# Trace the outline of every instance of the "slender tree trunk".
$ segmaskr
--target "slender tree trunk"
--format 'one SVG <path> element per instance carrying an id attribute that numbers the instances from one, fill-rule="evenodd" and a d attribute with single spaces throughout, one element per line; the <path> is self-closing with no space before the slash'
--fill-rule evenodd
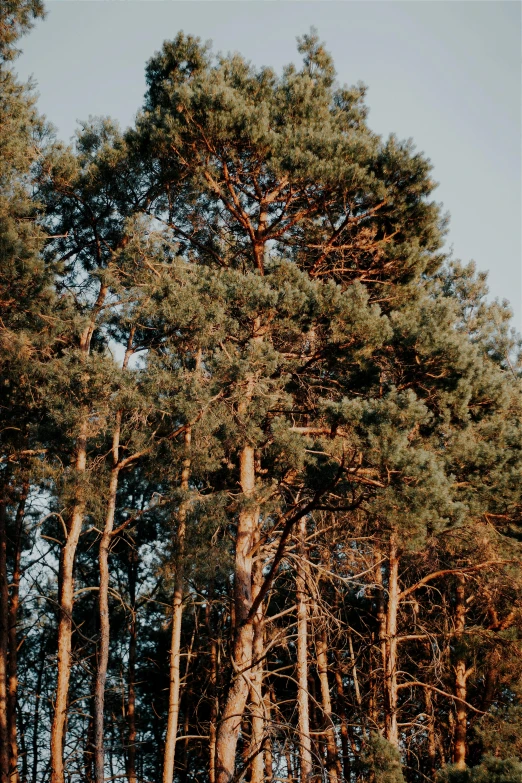
<path id="1" fill-rule="evenodd" d="M 136 783 L 136 740 L 137 736 L 136 727 L 136 707 L 135 684 L 137 628 L 135 598 L 133 594 L 132 603 L 132 614 L 130 626 L 129 651 L 128 674 L 128 697 L 127 704 L 128 738 L 127 771 L 128 783 Z"/>
<path id="2" fill-rule="evenodd" d="M 371 725 L 377 726 L 379 722 L 378 709 L 378 688 L 377 683 L 378 679 L 376 671 L 374 650 L 377 647 L 378 633 L 375 629 L 370 632 L 370 646 L 368 658 L 368 689 L 369 693 L 368 708 L 368 719 Z"/>
<path id="3" fill-rule="evenodd" d="M 110 630 L 109 605 L 109 567 L 108 560 L 114 522 L 119 475 L 120 469 L 118 465 L 119 443 L 121 420 L 121 412 L 119 410 L 113 440 L 113 465 L 110 479 L 108 504 L 104 528 L 99 547 L 99 570 L 100 574 L 99 591 L 99 620 L 100 632 L 94 698 L 94 763 L 95 783 L 103 783 L 105 775 L 104 752 L 104 711 L 105 691 L 109 654 Z"/>
<path id="4" fill-rule="evenodd" d="M 263 743 L 265 732 L 265 718 L 264 711 L 265 707 L 262 690 L 263 686 L 264 624 L 264 608 L 262 602 L 255 615 L 253 623 L 253 660 L 254 664 L 252 669 L 250 694 L 252 721 L 252 731 L 249 755 L 252 757 L 250 783 L 263 783 L 264 775 Z M 263 582 L 263 564 L 261 554 L 258 548 L 253 570 L 253 601 L 256 597 Z M 259 531 L 256 531 L 255 544 L 259 546 Z"/>
<path id="5" fill-rule="evenodd" d="M 328 648 L 327 639 L 326 628 L 322 628 L 316 639 L 317 670 L 320 682 L 323 713 L 326 723 L 325 730 L 326 734 L 327 766 L 328 776 L 330 783 L 337 783 L 342 777 L 342 772 L 335 735 L 333 719 L 333 715 L 328 676 L 328 659 L 327 652 Z"/>
<path id="6" fill-rule="evenodd" d="M 172 783 L 174 775 L 175 752 L 180 706 L 180 684 L 181 680 L 180 669 L 182 616 L 183 610 L 184 575 L 183 575 L 185 551 L 186 523 L 188 507 L 188 502 L 185 498 L 181 501 L 178 516 L 177 549 L 175 571 L 175 582 L 173 600 L 171 642 L 169 670 L 170 674 L 168 715 L 163 772 L 163 783 Z M 190 468 L 190 455 L 191 431 L 189 427 L 184 433 L 185 453 L 181 477 L 181 490 L 186 494 L 189 488 Z"/>
<path id="7" fill-rule="evenodd" d="M 17 639 L 17 631 L 19 600 L 19 590 L 21 574 L 20 565 L 24 522 L 25 506 L 29 491 L 29 485 L 26 481 L 22 487 L 22 491 L 19 500 L 15 524 L 14 559 L 8 620 L 9 631 L 8 646 L 8 701 L 7 705 L 8 717 L 9 753 L 9 777 L 10 783 L 14 783 L 19 779 L 18 768 L 17 719 L 17 694 L 18 690 L 17 661 L 18 646 Z"/>
<path id="8" fill-rule="evenodd" d="M 386 649 L 387 654 L 386 667 L 386 739 L 398 748 L 397 700 L 397 622 L 399 589 L 398 584 L 399 563 L 395 535 L 391 534 L 389 548 L 389 569 Z"/>
<path id="9" fill-rule="evenodd" d="M 63 751 L 65 738 L 65 729 L 70 675 L 72 664 L 71 648 L 72 644 L 72 615 L 74 599 L 74 561 L 81 530 L 85 508 L 85 501 L 79 497 L 73 508 L 67 532 L 67 539 L 62 551 L 60 563 L 59 616 L 58 635 L 57 674 L 57 685 L 53 720 L 51 732 L 51 783 L 64 783 Z M 85 472 L 86 460 L 87 420 L 83 421 L 78 442 L 75 469 L 79 477 Z"/>
<path id="10" fill-rule="evenodd" d="M 323 747 L 323 737 L 322 733 L 323 729 L 322 713 L 319 706 L 319 697 L 317 691 L 317 681 L 310 670 L 311 656 L 310 657 L 308 663 L 309 723 L 312 759 L 316 759 L 321 763 Z"/>
<path id="11" fill-rule="evenodd" d="M 272 741 L 271 732 L 269 731 L 265 731 L 264 745 L 264 777 L 265 783 L 270 783 L 273 779 L 273 764 Z M 265 689 L 264 703 L 265 715 L 265 720 L 269 728 L 271 725 L 272 703 L 272 689 L 270 687 Z"/>
<path id="12" fill-rule="evenodd" d="M 128 783 L 136 783 L 137 779 L 136 766 L 136 740 L 137 736 L 136 723 L 136 695 L 135 691 L 136 677 L 137 620 L 136 590 L 138 559 L 138 551 L 133 547 L 129 550 L 128 571 L 129 599 L 130 608 L 129 643 L 127 687 L 127 724 L 128 728 L 127 745 L 126 768 Z"/>
<path id="13" fill-rule="evenodd" d="M 98 599 L 100 632 L 94 695 L 94 765 L 95 783 L 104 783 L 105 764 L 104 743 L 104 715 L 105 689 L 109 657 L 110 633 L 109 600 L 109 552 L 113 533 L 120 471 L 127 460 L 120 463 L 120 441 L 123 410 L 119 409 L 116 413 L 112 444 L 112 465 L 105 523 L 99 547 L 99 571 L 100 575 Z M 121 370 L 126 370 L 133 351 L 133 342 L 135 329 L 133 326 L 128 337 L 127 346 Z"/>
<path id="14" fill-rule="evenodd" d="M 498 680 L 499 673 L 497 660 L 492 660 L 488 666 L 484 681 L 484 686 L 481 704 L 481 710 L 485 712 L 489 709 L 493 701 Z M 494 655 L 498 654 L 495 651 Z"/>
<path id="15" fill-rule="evenodd" d="M 236 750 L 243 716 L 250 688 L 250 681 L 253 647 L 253 627 L 251 622 L 246 622 L 252 603 L 252 552 L 255 532 L 258 525 L 259 507 L 248 502 L 255 490 L 255 462 L 254 447 L 247 445 L 242 448 L 240 456 L 240 484 L 245 497 L 246 505 L 239 515 L 237 528 L 234 572 L 235 576 L 234 589 L 234 596 L 236 631 L 232 657 L 234 672 L 224 708 L 218 732 L 216 746 L 216 758 L 217 764 L 216 777 L 217 783 L 228 783 L 234 776 Z"/>
<path id="16" fill-rule="evenodd" d="M 9 744 L 8 721 L 8 692 L 7 688 L 8 674 L 8 626 L 9 622 L 8 611 L 9 600 L 8 595 L 7 562 L 7 512 L 6 507 L 7 503 L 5 499 L 0 505 L 0 783 L 9 783 Z"/>
<path id="17" fill-rule="evenodd" d="M 335 673 L 337 700 L 337 709 L 340 719 L 341 738 L 343 773 L 345 781 L 350 781 L 351 767 L 349 749 L 349 740 L 346 711 L 344 688 L 342 676 L 340 669 L 340 663 L 337 655 L 337 666 Z"/>
<path id="18" fill-rule="evenodd" d="M 466 769 L 467 745 L 467 709 L 463 701 L 456 701 L 456 717 L 454 735 L 454 744 L 453 761 L 457 769 Z M 458 580 L 456 591 L 455 630 L 455 642 L 458 650 L 461 643 L 461 639 L 465 629 L 466 613 L 465 588 L 465 579 L 461 576 Z M 458 651 L 455 669 L 455 696 L 461 700 L 467 701 L 467 680 L 469 673 L 466 668 L 466 661 L 462 653 Z"/>
<path id="19" fill-rule="evenodd" d="M 380 546 L 376 544 L 374 550 L 375 564 L 374 575 L 376 586 L 377 619 L 378 627 L 375 634 L 377 638 L 381 658 L 380 677 L 378 666 L 371 666 L 370 678 L 372 679 L 374 686 L 372 690 L 373 695 L 371 701 L 369 716 L 375 726 L 380 722 L 379 697 L 381 693 L 380 683 L 382 683 L 384 721 L 386 727 L 386 716 L 388 712 L 386 675 L 387 667 L 387 643 L 386 639 L 387 629 L 386 601 L 383 581 L 382 566 L 383 555 Z M 373 654 L 371 660 L 373 663 Z"/>
<path id="20" fill-rule="evenodd" d="M 285 744 L 285 760 L 287 771 L 287 783 L 294 783 L 295 777 L 293 767 L 291 750 L 289 746 Z"/>
<path id="21" fill-rule="evenodd" d="M 86 503 L 81 482 L 86 470 L 87 444 L 89 418 L 89 411 L 84 408 L 81 415 L 80 433 L 77 440 L 74 467 L 77 478 L 77 491 L 67 527 L 66 540 L 61 553 L 59 569 L 59 609 L 57 667 L 57 683 L 50 746 L 51 783 L 64 783 L 64 762 L 63 757 L 70 674 L 72 666 L 72 616 L 74 601 L 74 566 L 77 547 L 81 532 Z M 89 323 L 82 334 L 80 341 L 80 350 L 85 359 L 89 355 L 92 337 L 96 326 L 96 319 L 108 292 L 108 287 L 102 284 Z"/>
<path id="22" fill-rule="evenodd" d="M 92 713 L 89 717 L 85 738 L 83 755 L 84 767 L 84 773 L 85 783 L 93 783 L 93 767 L 94 731 L 94 721 L 93 698 L 89 700 L 90 710 Z M 94 674 L 93 681 L 92 692 L 94 693 L 96 673 Z"/>
<path id="23" fill-rule="evenodd" d="M 354 686 L 354 690 L 357 704 L 359 708 L 361 708 L 362 702 L 359 685 L 356 662 L 354 653 L 352 635 L 350 631 L 348 631 L 348 636 L 349 648 L 352 671 L 352 675 Z"/>
<path id="24" fill-rule="evenodd" d="M 110 779 L 111 783 L 115 778 L 114 761 L 114 752 L 115 728 L 116 722 L 115 717 L 116 716 L 112 715 L 112 719 L 110 723 L 110 734 L 109 757 L 109 765 Z"/>
<path id="25" fill-rule="evenodd" d="M 237 744 L 250 687 L 254 632 L 252 623 L 248 619 L 253 600 L 252 580 L 253 562 L 253 547 L 259 524 L 260 507 L 252 499 L 255 492 L 256 475 L 255 448 L 250 444 L 245 444 L 239 454 L 240 484 L 244 499 L 244 505 L 239 514 L 236 535 L 234 574 L 234 592 L 233 613 L 234 642 L 232 653 L 233 677 L 222 713 L 216 740 L 216 783 L 229 783 L 234 775 Z M 238 407 L 239 415 L 246 415 L 254 393 L 255 375 L 250 375 L 244 397 Z M 263 341 L 263 332 L 261 328 L 260 319 L 256 318 L 253 325 L 253 341 L 258 343 Z"/>
<path id="26" fill-rule="evenodd" d="M 38 732 L 39 726 L 40 706 L 42 695 L 42 686 L 45 664 L 45 650 L 44 639 L 41 640 L 40 656 L 35 693 L 35 705 L 33 719 L 32 746 L 32 783 L 37 783 L 38 770 L 39 766 L 38 761 L 39 736 Z"/>
<path id="27" fill-rule="evenodd" d="M 23 721 L 23 714 L 18 703 L 17 705 L 17 714 L 19 730 L 22 766 L 21 775 L 18 779 L 23 783 L 27 783 L 28 779 L 28 755 L 26 735 L 27 725 L 27 721 Z"/>
<path id="28" fill-rule="evenodd" d="M 210 597 L 206 607 L 206 621 L 210 645 L 210 696 L 211 700 L 210 707 L 209 738 L 209 783 L 215 783 L 216 779 L 216 745 L 218 710 L 217 694 L 218 656 L 218 644 L 212 633 L 211 610 Z"/>
<path id="29" fill-rule="evenodd" d="M 308 601 L 306 591 L 306 568 L 305 564 L 306 550 L 306 521 L 304 517 L 299 521 L 298 533 L 299 537 L 299 558 L 296 577 L 297 607 L 297 671 L 298 691 L 297 695 L 298 709 L 298 724 L 300 759 L 300 783 L 306 783 L 312 775 L 312 763 L 309 708 L 308 683 Z"/>
<path id="30" fill-rule="evenodd" d="M 188 742 L 189 744 L 188 736 L 190 724 L 190 716 L 189 712 L 190 704 L 186 699 L 183 731 L 185 738 L 183 741 L 183 748 L 181 766 L 180 783 L 186 783 L 188 776 L 188 767 L 189 763 L 188 750 Z"/>
<path id="31" fill-rule="evenodd" d="M 437 768 L 436 763 L 437 750 L 436 747 L 435 718 L 431 692 L 429 688 L 424 688 L 425 705 L 428 722 L 428 748 L 429 770 L 434 779 Z"/>

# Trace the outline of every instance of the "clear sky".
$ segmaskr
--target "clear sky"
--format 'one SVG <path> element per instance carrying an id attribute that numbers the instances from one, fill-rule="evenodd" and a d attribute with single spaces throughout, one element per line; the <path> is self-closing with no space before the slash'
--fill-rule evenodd
<path id="1" fill-rule="evenodd" d="M 475 260 L 479 269 L 488 270 L 491 296 L 509 299 L 515 314 L 514 325 L 522 329 L 521 68 L 521 4 L 515 0 L 190 0 L 86 2 L 79 0 L 48 0 L 48 16 L 22 41 L 23 53 L 15 63 L 21 78 L 33 75 L 38 85 L 40 110 L 57 126 L 60 137 L 69 141 L 79 120 L 94 115 L 110 115 L 125 126 L 131 123 L 145 92 L 144 64 L 166 38 L 172 38 L 180 30 L 213 40 L 216 51 L 238 51 L 256 64 L 276 67 L 297 59 L 295 38 L 315 25 L 335 60 L 339 82 L 352 84 L 360 80 L 368 85 L 369 124 L 377 133 L 409 138 L 431 159 L 439 186 L 435 196 L 451 214 L 449 241 L 457 258 Z"/>

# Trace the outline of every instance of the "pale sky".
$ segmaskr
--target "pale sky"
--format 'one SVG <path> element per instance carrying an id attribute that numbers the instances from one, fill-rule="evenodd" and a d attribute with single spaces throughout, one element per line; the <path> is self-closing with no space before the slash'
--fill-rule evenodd
<path id="1" fill-rule="evenodd" d="M 434 164 L 434 177 L 440 184 L 434 195 L 451 215 L 448 244 L 462 261 L 475 260 L 480 270 L 488 270 L 491 296 L 509 300 L 515 313 L 514 326 L 522 330 L 522 263 L 521 4 L 515 0 L 173 0 L 110 1 L 47 0 L 48 16 L 22 42 L 23 53 L 15 63 L 22 79 L 33 75 L 38 85 L 40 110 L 54 123 L 62 140 L 70 140 L 79 120 L 94 115 L 111 115 L 124 127 L 131 124 L 145 92 L 144 65 L 166 38 L 173 38 L 179 30 L 213 40 L 215 51 L 238 51 L 257 65 L 269 65 L 279 70 L 288 61 L 298 61 L 295 39 L 314 25 L 334 58 L 340 83 L 353 84 L 360 80 L 368 86 L 369 124 L 377 133 L 412 139 Z"/>

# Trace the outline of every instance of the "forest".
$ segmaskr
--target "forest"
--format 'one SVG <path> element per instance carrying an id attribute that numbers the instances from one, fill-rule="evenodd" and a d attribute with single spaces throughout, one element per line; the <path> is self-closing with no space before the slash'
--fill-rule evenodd
<path id="1" fill-rule="evenodd" d="M 3 0 L 0 17 L 0 783 L 453 783 L 522 783 L 522 355 L 508 304 L 489 299 L 486 274 L 444 250 L 447 217 L 435 199 L 430 161 L 409 142 L 379 136 L 368 126 L 364 86 L 340 87 L 331 58 L 314 30 L 298 39 L 299 66 L 256 68 L 240 55 L 217 55 L 197 38 L 178 32 L 146 64 L 147 91 L 133 125 L 123 132 L 107 117 L 81 123 L 73 146 L 65 145 L 37 110 L 34 89 L 16 77 L 15 60 L 23 35 L 44 12 L 41 0 Z"/>

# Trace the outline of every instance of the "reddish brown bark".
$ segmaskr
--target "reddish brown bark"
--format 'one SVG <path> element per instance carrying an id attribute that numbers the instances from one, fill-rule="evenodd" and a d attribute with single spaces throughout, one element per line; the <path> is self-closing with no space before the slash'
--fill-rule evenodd
<path id="1" fill-rule="evenodd" d="M 322 628 L 316 639 L 317 670 L 319 678 L 321 690 L 321 699 L 324 717 L 326 722 L 325 729 L 327 756 L 327 766 L 328 776 L 330 783 L 337 783 L 342 777 L 342 771 L 335 736 L 331 698 L 328 677 L 328 658 L 327 653 L 328 647 L 326 633 L 326 629 Z"/>
<path id="2" fill-rule="evenodd" d="M 431 692 L 429 688 L 424 688 L 425 705 L 428 723 L 428 755 L 430 772 L 434 778 L 437 767 L 436 762 L 437 752 L 435 726 L 435 718 Z"/>
<path id="3" fill-rule="evenodd" d="M 136 741 L 137 737 L 136 722 L 136 704 L 135 681 L 136 657 L 137 629 L 135 598 L 134 589 L 131 596 L 132 606 L 132 614 L 129 631 L 129 652 L 128 675 L 128 687 L 127 710 L 128 734 L 127 773 L 128 783 L 136 783 L 137 778 L 136 767 Z"/>
<path id="4" fill-rule="evenodd" d="M 349 750 L 349 739 L 345 701 L 344 688 L 342 675 L 339 669 L 339 660 L 337 656 L 337 667 L 335 671 L 335 675 L 337 699 L 337 710 L 340 720 L 340 726 L 342 754 L 343 772 L 345 781 L 350 781 L 351 769 Z"/>
<path id="5" fill-rule="evenodd" d="M 267 730 L 265 731 L 264 746 L 264 779 L 265 783 L 270 783 L 273 779 L 273 763 L 272 742 L 270 730 L 272 709 L 272 693 L 270 688 L 266 688 L 265 692 L 264 701 L 265 720 L 267 725 Z"/>
<path id="6" fill-rule="evenodd" d="M 17 631 L 19 600 L 19 592 L 21 573 L 21 555 L 25 508 L 29 490 L 29 485 L 26 481 L 23 486 L 18 503 L 15 525 L 14 556 L 13 569 L 8 617 L 8 683 L 7 706 L 9 749 L 9 779 L 11 783 L 19 779 L 18 768 L 17 711 L 18 678 L 17 669 L 17 656 L 18 652 Z"/>
<path id="7" fill-rule="evenodd" d="M 218 674 L 218 643 L 214 637 L 212 632 L 211 613 L 211 605 L 210 600 L 207 603 L 205 612 L 207 628 L 210 641 L 210 713 L 209 736 L 209 783 L 215 783 L 216 777 L 216 744 L 217 730 L 218 708 L 217 690 Z"/>
<path id="8" fill-rule="evenodd" d="M 398 583 L 399 561 L 395 536 L 393 533 L 390 538 L 389 549 L 388 601 L 386 620 L 386 657 L 385 680 L 386 707 L 385 720 L 385 736 L 390 743 L 398 747 L 397 705 L 398 701 L 397 690 L 397 621 L 399 598 L 399 588 Z"/>
<path id="9" fill-rule="evenodd" d="M 312 762 L 309 707 L 308 680 L 308 598 L 306 590 L 306 568 L 305 564 L 306 554 L 306 521 L 304 517 L 299 521 L 298 534 L 298 542 L 299 558 L 296 577 L 297 607 L 297 677 L 298 691 L 297 695 L 298 713 L 298 734 L 301 776 L 300 780 L 304 783 L 309 779 L 312 773 Z"/>
<path id="10" fill-rule="evenodd" d="M 465 583 L 465 577 L 459 576 L 456 591 L 455 624 L 455 641 L 457 648 L 457 656 L 455 668 L 455 682 L 456 710 L 453 751 L 453 762 L 458 769 L 466 769 L 467 747 L 467 708 L 465 703 L 467 699 L 467 680 L 471 671 L 466 668 L 466 660 L 460 649 L 463 634 L 465 630 L 466 616 Z"/>
<path id="11" fill-rule="evenodd" d="M 383 555 L 379 545 L 376 543 L 374 551 L 375 564 L 374 569 L 374 575 L 376 586 L 377 619 L 378 627 L 376 634 L 380 651 L 381 661 L 382 680 L 384 701 L 385 702 L 384 709 L 386 714 L 386 702 L 387 698 L 386 693 L 387 649 L 386 637 L 387 631 L 386 599 L 383 581 L 382 568 Z M 378 703 L 380 687 L 379 686 L 379 677 L 374 674 L 374 667 L 371 665 L 371 675 L 373 683 L 369 715 L 371 721 L 376 725 L 378 720 L 379 707 Z"/>

